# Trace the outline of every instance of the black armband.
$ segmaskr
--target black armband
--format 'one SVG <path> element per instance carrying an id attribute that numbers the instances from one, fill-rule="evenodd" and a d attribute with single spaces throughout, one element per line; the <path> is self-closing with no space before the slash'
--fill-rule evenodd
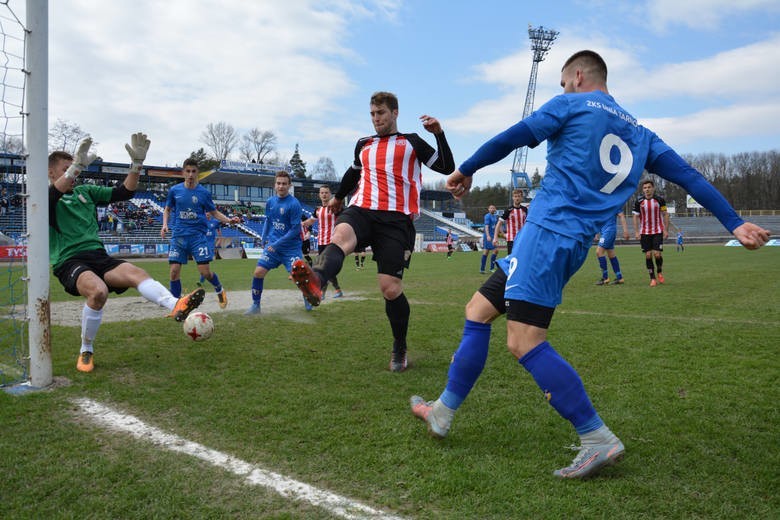
<path id="1" fill-rule="evenodd" d="M 111 196 L 110 202 L 125 201 L 130 199 L 134 196 L 135 192 L 127 189 L 123 183 L 117 187 L 113 188 Z"/>

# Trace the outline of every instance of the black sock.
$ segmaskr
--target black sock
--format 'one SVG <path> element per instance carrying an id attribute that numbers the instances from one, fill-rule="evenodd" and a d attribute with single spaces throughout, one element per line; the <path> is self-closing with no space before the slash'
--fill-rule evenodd
<path id="1" fill-rule="evenodd" d="M 662 272 L 663 261 L 663 257 L 661 256 L 655 258 L 655 262 L 658 274 Z"/>
<path id="2" fill-rule="evenodd" d="M 410 313 L 410 309 L 408 301 L 403 292 L 396 299 L 392 300 L 385 299 L 386 305 L 386 314 L 389 319 L 394 339 L 393 346 L 393 352 L 398 353 L 405 353 L 407 348 L 406 339 Z"/>
<path id="3" fill-rule="evenodd" d="M 647 269 L 651 279 L 654 279 L 655 277 L 654 267 L 652 258 L 646 258 L 646 263 Z"/>
<path id="4" fill-rule="evenodd" d="M 312 268 L 319 276 L 323 287 L 327 281 L 334 278 L 341 270 L 345 256 L 340 247 L 335 244 L 330 243 L 318 257 L 317 265 Z"/>

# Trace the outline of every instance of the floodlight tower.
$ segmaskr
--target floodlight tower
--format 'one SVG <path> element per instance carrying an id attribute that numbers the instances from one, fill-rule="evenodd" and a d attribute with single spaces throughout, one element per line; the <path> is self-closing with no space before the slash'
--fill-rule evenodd
<path id="1" fill-rule="evenodd" d="M 541 26 L 534 28 L 529 23 L 528 30 L 529 38 L 531 42 L 531 48 L 533 52 L 532 66 L 522 118 L 523 119 L 530 115 L 533 109 L 539 63 L 544 60 L 559 32 Z M 527 196 L 531 183 L 526 170 L 528 147 L 524 147 L 516 149 L 511 172 L 511 180 L 513 188 L 522 188 Z"/>

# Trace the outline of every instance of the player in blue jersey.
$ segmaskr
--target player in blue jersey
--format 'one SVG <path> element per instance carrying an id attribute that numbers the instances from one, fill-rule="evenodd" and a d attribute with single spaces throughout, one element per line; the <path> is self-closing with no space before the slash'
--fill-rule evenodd
<path id="1" fill-rule="evenodd" d="M 229 218 L 216 209 L 209 191 L 199 184 L 198 173 L 198 164 L 195 159 L 189 158 L 183 162 L 182 173 L 184 181 L 171 187 L 168 193 L 164 210 L 161 237 L 165 238 L 169 230 L 169 223 L 172 223 L 168 259 L 170 266 L 170 292 L 177 297 L 182 293 L 181 278 L 181 266 L 187 263 L 190 254 L 195 261 L 201 276 L 212 284 L 217 295 L 220 308 L 225 308 L 228 302 L 226 293 L 216 273 L 210 270 L 210 264 L 214 255 L 213 241 L 207 238 L 207 214 L 224 224 L 239 223 L 240 217 Z"/>
<path id="2" fill-rule="evenodd" d="M 252 304 L 244 314 L 249 315 L 259 314 L 261 310 L 261 299 L 265 276 L 270 270 L 282 265 L 290 274 L 294 260 L 302 259 L 302 238 L 301 227 L 302 207 L 299 201 L 294 196 L 290 194 L 291 178 L 287 171 L 278 171 L 275 176 L 275 189 L 276 195 L 268 199 L 265 210 L 266 217 L 262 233 L 263 248 L 254 271 L 251 290 Z M 311 311 L 311 305 L 304 299 L 305 308 Z"/>
<path id="3" fill-rule="evenodd" d="M 498 222 L 497 210 L 494 205 L 490 205 L 483 221 L 484 226 L 483 231 L 483 253 L 481 259 L 480 273 L 485 274 L 488 253 L 491 255 L 489 268 L 492 273 L 495 270 L 497 251 L 494 243 L 495 229 Z"/>
<path id="4" fill-rule="evenodd" d="M 619 211 L 615 218 L 608 219 L 599 232 L 599 239 L 596 250 L 596 255 L 602 274 L 601 278 L 595 285 L 608 285 L 610 282 L 608 274 L 607 257 L 610 262 L 615 275 L 614 284 L 623 284 L 624 280 L 614 246 L 617 232 L 616 218 L 620 220 L 622 227 L 624 240 L 628 240 L 629 236 L 626 219 L 623 211 Z"/>
<path id="5" fill-rule="evenodd" d="M 465 307 L 466 320 L 460 345 L 452 358 L 446 388 L 435 402 L 412 395 L 411 404 L 413 414 L 426 422 L 430 433 L 439 439 L 447 435 L 457 408 L 462 404 L 485 366 L 492 321 L 501 314 L 507 314 L 507 347 L 530 374 L 554 409 L 574 426 L 581 440 L 579 452 L 570 465 L 554 472 L 559 478 L 585 478 L 623 458 L 624 445 L 597 414 L 577 372 L 547 341 L 547 331 L 564 286 L 586 259 L 593 237 L 605 220 L 613 218 L 635 189 L 640 176 L 645 169 L 683 187 L 718 218 L 747 249 L 757 249 L 769 240 L 769 231 L 743 221 L 711 184 L 650 130 L 643 127 L 613 99 L 606 88 L 607 68 L 601 57 L 593 51 L 580 51 L 571 56 L 562 68 L 561 83 L 564 93 L 555 97 L 525 119 L 488 141 L 447 178 L 447 189 L 458 199 L 469 191 L 475 171 L 496 162 L 520 146 L 536 146 L 547 140 L 547 169 L 541 187 L 529 209 L 528 217 L 510 256 L 499 261 L 500 269 L 483 284 Z"/>

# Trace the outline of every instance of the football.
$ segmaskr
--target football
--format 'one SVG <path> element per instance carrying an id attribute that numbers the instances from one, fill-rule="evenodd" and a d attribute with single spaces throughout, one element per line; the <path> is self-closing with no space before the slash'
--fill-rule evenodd
<path id="1" fill-rule="evenodd" d="M 205 341 L 211 336 L 214 330 L 214 326 L 212 318 L 204 312 L 192 312 L 185 320 L 183 324 L 184 334 L 194 341 Z"/>

